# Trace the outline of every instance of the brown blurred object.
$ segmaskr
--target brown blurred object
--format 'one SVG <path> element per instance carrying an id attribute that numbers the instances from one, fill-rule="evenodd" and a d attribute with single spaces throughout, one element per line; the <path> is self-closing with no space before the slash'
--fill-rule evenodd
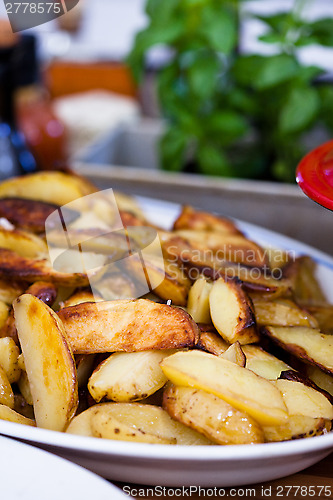
<path id="1" fill-rule="evenodd" d="M 75 0 L 66 0 L 66 4 L 67 12 L 56 20 L 58 25 L 60 29 L 73 33 L 78 32 L 81 26 L 83 18 L 84 0 L 80 0 L 79 3 Z"/>
<path id="2" fill-rule="evenodd" d="M 114 62 L 82 63 L 55 61 L 50 65 L 46 71 L 46 82 L 52 98 L 88 91 L 94 89 L 102 89 L 114 92 L 122 95 L 137 98 L 137 88 L 134 82 L 129 69 L 125 64 Z"/>
<path id="3" fill-rule="evenodd" d="M 0 19 L 0 47 L 2 48 L 6 48 L 14 46 L 17 42 L 19 37 L 18 35 L 13 33 L 12 29 L 9 22 L 5 19 Z"/>

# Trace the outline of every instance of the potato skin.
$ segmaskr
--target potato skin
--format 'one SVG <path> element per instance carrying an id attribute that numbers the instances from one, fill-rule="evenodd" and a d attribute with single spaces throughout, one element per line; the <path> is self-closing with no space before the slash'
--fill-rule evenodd
<path id="1" fill-rule="evenodd" d="M 262 429 L 256 421 L 247 414 L 236 409 L 218 397 L 201 390 L 184 387 L 179 387 L 169 384 L 164 392 L 163 401 L 163 407 L 176 420 L 202 433 L 208 438 L 220 445 L 235 444 L 251 444 L 264 442 L 264 437 Z"/>
<path id="2" fill-rule="evenodd" d="M 97 303 L 83 303 L 60 310 L 58 314 L 64 325 L 68 338 L 73 350 L 77 354 L 123 351 L 130 352 L 157 349 L 170 349 L 194 346 L 199 336 L 199 330 L 196 324 L 185 311 L 179 308 L 153 302 L 146 299 L 136 300 L 119 300 Z"/>
<path id="3" fill-rule="evenodd" d="M 7 198 L 0 199 L 0 217 L 4 217 L 16 227 L 19 228 L 30 231 L 37 234 L 43 233 L 45 230 L 45 221 L 49 215 L 51 215 L 54 211 L 58 209 L 58 205 L 36 200 L 32 200 L 16 197 L 9 197 Z"/>

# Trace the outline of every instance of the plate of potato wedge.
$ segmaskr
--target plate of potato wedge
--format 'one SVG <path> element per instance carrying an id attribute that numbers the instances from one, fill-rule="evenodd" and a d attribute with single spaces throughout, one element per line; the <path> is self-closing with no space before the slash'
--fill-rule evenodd
<path id="1" fill-rule="evenodd" d="M 0 186 L 0 434 L 28 442 L 69 459 L 109 479 L 126 482 L 172 486 L 234 486 L 267 481 L 295 473 L 327 456 L 333 449 L 333 259 L 311 247 L 259 227 L 195 209 L 149 199 L 135 199 L 115 192 L 100 192 L 88 181 L 72 173 L 44 172 L 3 182 Z"/>

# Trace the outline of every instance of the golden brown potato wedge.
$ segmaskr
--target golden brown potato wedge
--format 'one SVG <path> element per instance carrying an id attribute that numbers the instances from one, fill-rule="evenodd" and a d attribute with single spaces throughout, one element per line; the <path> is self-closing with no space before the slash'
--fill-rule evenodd
<path id="1" fill-rule="evenodd" d="M 92 432 L 95 437 L 103 437 L 109 439 L 113 439 L 140 442 L 162 444 L 205 445 L 213 443 L 202 435 L 182 424 L 173 420 L 166 411 L 159 407 L 145 404 L 131 403 L 105 403 L 107 404 L 94 406 L 95 410 L 91 412 L 91 424 Z"/>
<path id="2" fill-rule="evenodd" d="M 194 346 L 200 333 L 196 324 L 185 311 L 179 308 L 157 303 L 143 299 L 138 300 L 120 300 L 97 303 L 99 304 L 86 303 L 60 310 L 58 314 L 64 325 L 70 343 L 74 352 L 80 354 L 121 351 L 131 352 L 155 349 L 169 349 Z"/>
<path id="3" fill-rule="evenodd" d="M 246 357 L 246 368 L 252 371 L 258 375 L 266 379 L 270 380 L 274 380 L 278 379 L 283 371 L 291 370 L 291 367 L 283 361 L 279 359 L 271 354 L 264 351 L 261 347 L 252 345 L 243 345 L 242 349 Z"/>
<path id="4" fill-rule="evenodd" d="M 81 303 L 90 302 L 102 301 L 103 299 L 96 294 L 92 293 L 89 289 L 85 288 L 87 289 L 83 289 L 76 292 L 67 299 L 61 304 L 61 308 L 69 307 L 74 306 Z"/>
<path id="5" fill-rule="evenodd" d="M 74 417 L 69 424 L 66 430 L 66 434 L 67 433 L 85 436 L 90 437 L 94 437 L 92 432 L 90 423 L 91 417 L 94 412 L 99 405 L 94 405 Z"/>
<path id="6" fill-rule="evenodd" d="M 302 256 L 288 263 L 283 270 L 283 275 L 292 282 L 293 291 L 297 303 L 307 306 L 308 305 L 322 305 L 327 303 L 327 300 L 315 275 L 316 269 L 316 264 L 310 257 Z"/>
<path id="7" fill-rule="evenodd" d="M 78 198 L 95 192 L 97 190 L 88 181 L 76 175 L 53 171 L 47 171 L 10 179 L 1 183 L 0 188 L 0 198 L 16 197 L 36 200 L 58 205 L 64 205 Z"/>
<path id="8" fill-rule="evenodd" d="M 6 323 L 6 322 L 8 318 L 10 309 L 8 305 L 5 302 L 1 301 L 0 302 L 0 338 L 1 336 L 1 331 Z"/>
<path id="9" fill-rule="evenodd" d="M 5 405 L 0 404 L 0 420 L 3 420 L 11 422 L 25 425 L 34 426 L 36 425 L 34 420 L 27 418 Z"/>
<path id="10" fill-rule="evenodd" d="M 57 315 L 46 305 L 34 296 L 26 294 L 18 298 L 13 305 L 17 330 L 24 358 L 25 366 L 30 384 L 37 426 L 53 430 L 63 431 L 75 413 L 78 402 L 78 395 L 76 371 L 74 359 L 62 324 Z"/>
<path id="11" fill-rule="evenodd" d="M 33 234 L 19 229 L 9 230 L 4 229 L 0 227 L 0 248 L 6 249 L 14 251 L 19 255 L 23 257 L 32 258 L 37 258 L 41 256 L 46 256 L 48 252 L 48 247 L 43 239 Z"/>
<path id="12" fill-rule="evenodd" d="M 262 443 L 264 440 L 263 431 L 259 425 L 255 420 L 245 413 L 237 410 L 220 398 L 203 390 L 194 389 L 187 387 L 179 387 L 169 384 L 164 391 L 163 406 L 170 416 L 176 420 L 203 434 L 209 439 L 220 445 L 237 444 L 247 444 Z"/>
<path id="13" fill-rule="evenodd" d="M 100 402 L 105 397 L 109 400 L 120 402 L 138 401 L 146 398 L 161 388 L 168 381 L 161 369 L 159 363 L 167 356 L 173 354 L 176 350 L 151 350 L 149 351 L 127 353 L 123 352 L 113 354 L 100 364 L 93 373 L 89 379 L 88 388 L 89 392 L 96 402 Z"/>
<path id="14" fill-rule="evenodd" d="M 202 350 L 218 356 L 225 352 L 231 345 L 225 341 L 219 334 L 214 331 L 208 331 L 204 328 L 210 325 L 204 325 L 200 324 L 200 336 L 198 342 L 196 346 L 197 347 Z"/>
<path id="15" fill-rule="evenodd" d="M 10 280 L 4 280 L 0 279 L 0 301 L 5 303 L 11 306 L 14 299 L 23 293 L 26 289 L 28 285 L 24 282 L 16 282 L 10 278 Z"/>
<path id="16" fill-rule="evenodd" d="M 192 286 L 188 294 L 187 309 L 188 312 L 197 323 L 211 323 L 209 301 L 209 296 L 211 289 L 213 285 L 209 282 L 203 277 L 198 278 Z"/>
<path id="17" fill-rule="evenodd" d="M 301 415 L 314 418 L 323 418 L 329 420 L 333 420 L 333 406 L 327 398 L 320 392 L 299 382 L 296 382 L 291 380 L 279 379 L 279 380 L 272 382 L 280 391 L 283 396 L 283 399 L 290 415 Z"/>
<path id="18" fill-rule="evenodd" d="M 317 326 L 323 333 L 331 335 L 333 334 L 333 305 L 324 305 L 322 306 L 306 306 L 306 310 L 314 317 L 317 322 L 319 326 Z"/>
<path id="19" fill-rule="evenodd" d="M 256 342 L 259 340 L 252 302 L 242 288 L 241 283 L 237 280 L 225 280 L 221 278 L 214 283 L 209 295 L 210 315 L 213 323 L 219 333 L 227 342 L 232 343 L 238 341 L 242 344 L 246 344 Z"/>
<path id="20" fill-rule="evenodd" d="M 292 415 L 294 416 L 289 416 L 288 421 L 284 424 L 280 426 L 263 427 L 264 434 L 266 442 L 275 442 L 313 437 L 324 434 L 331 430 L 331 421 L 323 418 L 319 418 L 307 417 L 299 415 Z"/>
<path id="21" fill-rule="evenodd" d="M 237 409 L 246 412 L 262 425 L 280 425 L 288 419 L 288 413 L 280 392 L 272 383 L 250 371 L 220 357 L 199 351 L 189 351 L 187 352 L 180 352 L 166 358 L 161 363 L 161 367 L 168 379 L 176 385 L 190 387 L 204 390 L 219 397 Z"/>
<path id="22" fill-rule="evenodd" d="M 18 385 L 20 392 L 27 404 L 33 406 L 33 397 L 32 397 L 30 385 L 29 380 L 27 374 L 25 370 L 22 370 L 18 381 Z"/>
<path id="23" fill-rule="evenodd" d="M 14 407 L 14 396 L 12 388 L 5 371 L 0 365 L 0 405 L 4 405 L 9 407 L 13 409 Z"/>
<path id="24" fill-rule="evenodd" d="M 227 350 L 220 354 L 220 357 L 234 363 L 238 365 L 238 366 L 245 367 L 246 363 L 246 358 L 241 346 L 239 342 L 237 340 L 236 342 L 230 345 Z"/>
<path id="25" fill-rule="evenodd" d="M 189 206 L 184 206 L 180 214 L 174 224 L 173 229 L 175 230 L 188 229 L 200 231 L 213 231 L 221 233 L 241 234 L 234 222 L 226 218 L 208 213 L 209 212 L 198 211 Z"/>
<path id="26" fill-rule="evenodd" d="M 333 375 L 328 374 L 324 372 L 319 368 L 316 366 L 312 365 L 308 365 L 306 368 L 306 373 L 309 378 L 319 387 L 327 392 L 332 396 L 333 396 Z"/>
<path id="27" fill-rule="evenodd" d="M 20 351 L 18 347 L 12 338 L 8 337 L 3 337 L 5 338 L 0 338 L 0 365 L 6 373 L 8 380 L 10 384 L 17 382 L 20 377 L 21 371 L 18 365 L 18 358 Z"/>
<path id="28" fill-rule="evenodd" d="M 261 329 L 262 333 L 267 336 L 283 349 L 305 362 L 315 365 L 327 373 L 333 374 L 333 337 L 322 333 L 316 329 L 305 327 L 274 327 L 270 326 Z"/>
<path id="29" fill-rule="evenodd" d="M 306 310 L 298 306 L 296 303 L 289 299 L 271 301 L 271 302 L 256 299 L 253 301 L 256 320 L 258 325 L 283 326 L 303 326 L 315 328 L 318 328 L 318 323 L 314 317 Z"/>
<path id="30" fill-rule="evenodd" d="M 132 299 L 138 297 L 137 291 L 137 287 L 135 283 L 128 274 L 122 271 L 118 272 L 115 271 L 110 273 L 108 272 L 100 279 L 94 284 L 93 289 L 95 297 L 102 297 L 104 301 L 117 300 Z"/>
<path id="31" fill-rule="evenodd" d="M 78 384 L 78 388 L 86 387 L 90 376 L 92 373 L 95 360 L 95 354 L 91 354 L 89 355 L 78 355 L 75 357 L 77 374 Z"/>
<path id="32" fill-rule="evenodd" d="M 292 259 L 292 255 L 285 251 L 281 249 L 272 247 L 271 246 L 266 248 L 265 247 L 265 251 L 268 259 L 269 267 L 273 270 L 282 270 L 283 267 Z"/>

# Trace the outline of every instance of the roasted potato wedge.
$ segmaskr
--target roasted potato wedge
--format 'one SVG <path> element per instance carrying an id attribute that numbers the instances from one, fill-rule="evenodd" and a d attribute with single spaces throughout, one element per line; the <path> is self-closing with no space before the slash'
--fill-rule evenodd
<path id="1" fill-rule="evenodd" d="M 220 334 L 227 342 L 232 343 L 238 341 L 242 344 L 246 344 L 256 342 L 260 339 L 257 331 L 255 317 L 252 302 L 242 288 L 241 283 L 237 280 L 225 280 L 221 278 L 213 284 L 209 295 L 210 315 L 213 323 L 215 327 Z"/>
<path id="2" fill-rule="evenodd" d="M 277 380 L 280 376 L 281 372 L 291 370 L 291 367 L 283 361 L 269 353 L 268 353 L 258 346 L 250 345 L 245 345 L 241 346 L 246 358 L 246 368 L 252 371 L 258 375 L 266 379 L 271 380 Z"/>
<path id="3" fill-rule="evenodd" d="M 203 277 L 198 278 L 192 286 L 188 294 L 187 309 L 188 312 L 197 323 L 211 323 L 209 300 L 209 296 L 211 289 L 213 285 L 209 282 Z"/>
<path id="4" fill-rule="evenodd" d="M 319 368 L 316 366 L 312 365 L 308 365 L 306 368 L 306 373 L 307 375 L 317 386 L 326 391 L 332 396 L 333 396 L 333 375 L 328 374 L 324 372 Z"/>
<path id="5" fill-rule="evenodd" d="M 0 365 L 4 370 L 8 378 L 10 384 L 17 382 L 20 377 L 21 371 L 18 365 L 18 358 L 20 351 L 18 347 L 12 338 L 8 337 L 3 337 L 5 338 L 0 338 Z"/>
<path id="6" fill-rule="evenodd" d="M 6 230 L 0 227 L 0 248 L 6 249 L 14 251 L 23 257 L 32 258 L 37 258 L 41 256 L 46 256 L 48 252 L 47 245 L 43 239 L 31 233 L 18 229 L 10 230 Z"/>
<path id="7" fill-rule="evenodd" d="M 0 420 L 3 420 L 15 423 L 32 426 L 36 426 L 34 420 L 27 418 L 20 414 L 15 411 L 6 405 L 0 404 Z"/>
<path id="8" fill-rule="evenodd" d="M 324 305 L 322 306 L 306 306 L 306 310 L 314 317 L 317 322 L 318 326 L 317 326 L 320 330 L 322 332 L 326 334 L 333 335 L 333 305 Z M 310 325 L 314 328 L 316 326 Z"/>
<path id="9" fill-rule="evenodd" d="M 0 365 L 0 405 L 4 405 L 7 406 L 12 409 L 14 408 L 14 396 L 12 388 L 5 371 Z"/>
<path id="10" fill-rule="evenodd" d="M 298 306 L 296 303 L 289 299 L 280 300 L 279 299 L 270 302 L 262 300 L 255 300 L 253 301 L 256 320 L 258 325 L 265 326 L 265 325 L 276 326 L 303 326 L 315 328 L 318 328 L 318 323 L 314 317 L 306 310 Z"/>
<path id="11" fill-rule="evenodd" d="M 220 357 L 199 351 L 189 351 L 187 352 L 179 352 L 164 359 L 161 363 L 161 367 L 168 379 L 176 385 L 190 387 L 204 390 L 219 397 L 237 409 L 246 412 L 262 425 L 280 425 L 288 419 L 288 413 L 280 392 L 272 383 L 250 371 Z"/>
<path id="12" fill-rule="evenodd" d="M 207 438 L 220 445 L 235 444 L 247 444 L 262 443 L 264 439 L 263 431 L 259 425 L 255 420 L 245 413 L 237 410 L 220 398 L 214 395 L 202 390 L 193 389 L 188 387 L 178 387 L 171 384 L 164 390 L 163 406 L 172 418 L 204 434 Z"/>
<path id="13" fill-rule="evenodd" d="M 328 302 L 315 275 L 316 269 L 316 263 L 309 257 L 303 256 L 291 261 L 283 268 L 283 275 L 291 281 L 295 298 L 298 303 L 305 306 L 312 305 L 322 305 Z"/>
<path id="14" fill-rule="evenodd" d="M 180 214 L 174 223 L 173 229 L 176 230 L 186 229 L 202 231 L 211 231 L 230 234 L 243 234 L 238 229 L 234 222 L 226 218 L 208 213 L 209 212 L 198 211 L 189 206 L 184 206 Z"/>
<path id="15" fill-rule="evenodd" d="M 0 301 L 0 338 L 1 336 L 1 329 L 3 329 L 4 325 L 5 325 L 9 315 L 9 310 L 10 310 L 8 306 L 5 302 Z"/>
<path id="16" fill-rule="evenodd" d="M 25 230 L 33 233 L 40 234 L 45 232 L 45 221 L 49 215 L 50 215 L 60 207 L 54 204 L 21 198 L 10 197 L 6 198 L 0 198 L 0 217 L 6 218 L 7 220 L 17 228 Z"/>
<path id="17" fill-rule="evenodd" d="M 262 334 L 268 337 L 283 349 L 292 354 L 303 361 L 317 366 L 328 374 L 333 374 L 333 336 L 322 334 L 319 330 L 306 327 L 274 327 L 270 326 L 261 329 Z"/>
<path id="18" fill-rule="evenodd" d="M 149 351 L 127 353 L 123 352 L 113 354 L 100 364 L 93 373 L 89 379 L 88 388 L 89 392 L 96 402 L 100 402 L 105 397 L 109 400 L 120 402 L 125 402 L 136 401 L 144 399 L 157 391 L 168 381 L 158 364 L 169 355 L 173 354 L 176 350 L 151 350 Z"/>
<path id="19" fill-rule="evenodd" d="M 220 357 L 234 363 L 238 365 L 238 366 L 245 367 L 246 363 L 246 358 L 241 346 L 239 342 L 237 340 L 236 342 L 230 345 L 227 350 L 220 354 Z"/>
<path id="20" fill-rule="evenodd" d="M 46 305 L 34 296 L 26 294 L 15 300 L 13 305 L 17 330 L 19 339 L 24 357 L 25 366 L 30 384 L 37 426 L 53 430 L 63 431 L 75 413 L 78 403 L 78 393 L 75 363 L 70 346 L 67 341 L 65 331 L 59 317 Z"/>
<path id="21" fill-rule="evenodd" d="M 91 410 L 91 426 L 92 432 L 95 437 L 103 437 L 109 439 L 113 439 L 140 442 L 162 444 L 203 445 L 212 444 L 207 438 L 180 423 L 173 420 L 166 411 L 159 407 L 145 404 L 131 403 L 106 403 L 106 404 L 95 407 L 95 412 Z"/>
<path id="22" fill-rule="evenodd" d="M 207 325 L 200 325 L 200 337 L 196 346 L 200 349 L 210 353 L 218 356 L 224 353 L 231 345 L 221 338 L 221 336 L 213 331 L 205 331 L 203 328 Z"/>
<path id="23" fill-rule="evenodd" d="M 16 282 L 10 278 L 11 279 L 5 280 L 0 279 L 0 301 L 10 306 L 12 305 L 13 300 L 22 294 L 26 289 L 28 285 L 24 282 Z"/>
<path id="24" fill-rule="evenodd" d="M 21 394 L 29 405 L 33 406 L 33 398 L 31 392 L 30 383 L 28 377 L 28 376 L 25 370 L 22 370 L 20 376 L 20 377 L 17 383 Z"/>
<path id="25" fill-rule="evenodd" d="M 87 303 L 81 304 L 60 310 L 58 314 L 64 325 L 70 343 L 74 352 L 80 354 L 121 351 L 131 352 L 155 349 L 168 349 L 194 346 L 198 340 L 199 332 L 197 325 L 186 312 L 179 308 L 157 303 L 144 299 L 137 300 L 119 300 L 97 303 L 99 304 Z"/>
<path id="26" fill-rule="evenodd" d="M 287 422 L 281 426 L 263 427 L 264 436 L 266 442 L 277 442 L 312 437 L 324 434 L 331 430 L 331 421 L 323 418 L 306 417 L 302 415 L 294 415 L 289 417 Z"/>

